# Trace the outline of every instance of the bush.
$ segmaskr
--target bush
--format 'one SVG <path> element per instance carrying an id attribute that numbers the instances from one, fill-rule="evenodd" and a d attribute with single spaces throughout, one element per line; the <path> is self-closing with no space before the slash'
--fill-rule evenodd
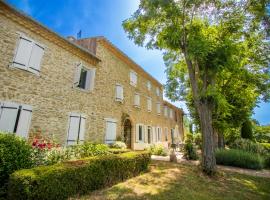
<path id="1" fill-rule="evenodd" d="M 270 153 L 270 143 L 260 143 L 260 145 L 262 145 L 265 150 L 269 155 Z"/>
<path id="2" fill-rule="evenodd" d="M 110 147 L 109 152 L 113 154 L 117 154 L 129 152 L 131 151 L 128 149 L 119 149 L 111 148 Z"/>
<path id="3" fill-rule="evenodd" d="M 49 166 L 42 166 L 30 169 L 17 171 L 11 175 L 9 182 L 8 198 L 13 200 L 20 199 L 48 199 L 52 200 L 57 199 L 66 199 L 71 196 L 80 195 L 87 193 L 93 190 L 99 189 L 116 183 L 137 175 L 147 170 L 150 162 L 150 154 L 147 152 L 131 152 L 117 155 L 109 155 L 93 157 L 75 161 L 70 161 Z"/>
<path id="4" fill-rule="evenodd" d="M 193 138 L 194 140 L 193 135 L 194 134 L 188 133 L 187 133 L 185 137 L 185 142 L 188 143 L 193 143 Z"/>
<path id="5" fill-rule="evenodd" d="M 245 151 L 252 153 L 264 154 L 266 153 L 265 149 L 260 143 L 256 143 L 250 140 L 246 139 L 238 139 L 236 140 L 228 146 L 233 149 L 237 149 Z"/>
<path id="6" fill-rule="evenodd" d="M 252 139 L 253 137 L 252 124 L 250 120 L 245 121 L 242 125 L 241 130 L 241 137 L 245 139 Z"/>
<path id="7" fill-rule="evenodd" d="M 196 148 L 192 143 L 188 142 L 189 143 L 185 143 L 184 148 L 184 157 L 188 160 L 196 160 L 198 159 L 198 155 L 196 149 Z"/>
<path id="8" fill-rule="evenodd" d="M 6 194 L 6 190 L 8 179 L 10 174 L 19 169 L 32 167 L 33 164 L 31 158 L 31 150 L 32 150 L 31 146 L 27 144 L 27 142 L 23 139 L 18 137 L 13 134 L 9 133 L 2 133 L 4 132 L 0 133 L 0 187 L 0 198 L 5 196 Z"/>
<path id="9" fill-rule="evenodd" d="M 109 149 L 108 145 L 104 144 L 100 144 L 87 142 L 82 145 L 77 145 L 77 148 L 79 148 L 80 154 L 80 158 L 88 157 L 90 156 L 105 155 L 109 154 Z"/>
<path id="10" fill-rule="evenodd" d="M 263 167 L 264 161 L 262 157 L 260 155 L 256 154 L 241 150 L 235 149 L 225 150 L 227 149 L 217 149 L 215 153 L 216 160 L 217 164 L 232 166 L 245 168 L 252 169 L 262 169 Z"/>
<path id="11" fill-rule="evenodd" d="M 111 145 L 112 148 L 119 149 L 126 149 L 127 147 L 125 143 L 120 141 L 117 141 Z"/>
<path id="12" fill-rule="evenodd" d="M 265 168 L 270 168 L 270 154 L 269 154 L 265 156 L 265 160 L 264 164 Z"/>
<path id="13" fill-rule="evenodd" d="M 194 136 L 194 140 L 195 144 L 200 148 L 198 149 L 202 149 L 202 135 L 199 133 L 198 133 Z"/>
<path id="14" fill-rule="evenodd" d="M 156 144 L 152 145 L 151 145 L 149 149 L 148 149 L 152 155 L 167 156 L 168 154 L 167 150 L 163 145 L 159 144 L 155 145 Z"/>

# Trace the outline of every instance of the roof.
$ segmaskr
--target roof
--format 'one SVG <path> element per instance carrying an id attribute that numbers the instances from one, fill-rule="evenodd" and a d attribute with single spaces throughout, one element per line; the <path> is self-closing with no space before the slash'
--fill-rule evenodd
<path id="1" fill-rule="evenodd" d="M 60 41 L 65 43 L 70 46 L 70 47 L 80 51 L 83 53 L 85 53 L 97 62 L 101 62 L 100 58 L 93 53 L 91 52 L 87 49 L 77 44 L 72 42 L 65 38 L 61 36 L 47 27 L 46 27 L 39 22 L 35 20 L 31 17 L 23 12 L 15 8 L 4 1 L 0 0 L 0 13 L 4 15 L 9 18 L 14 19 L 13 16 L 9 15 L 7 12 L 3 11 L 3 8 L 8 10 L 14 14 L 18 17 L 23 18 L 33 24 L 37 26 L 47 32 L 47 34 L 51 34 L 52 36 L 56 38 Z M 40 33 L 40 31 L 36 32 L 34 33 Z M 20 24 L 22 24 L 21 22 Z"/>
<path id="2" fill-rule="evenodd" d="M 174 108 L 174 109 L 178 109 L 179 110 L 183 113 L 185 112 L 180 108 L 165 100 L 163 100 L 163 102 L 164 104 Z"/>

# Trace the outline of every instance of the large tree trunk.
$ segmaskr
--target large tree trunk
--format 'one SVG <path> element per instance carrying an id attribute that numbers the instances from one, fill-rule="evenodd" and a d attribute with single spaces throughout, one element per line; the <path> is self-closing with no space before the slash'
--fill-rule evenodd
<path id="1" fill-rule="evenodd" d="M 216 161 L 214 151 L 214 146 L 215 146 L 213 129 L 212 124 L 212 115 L 211 106 L 206 102 L 200 104 L 199 108 L 200 112 L 199 111 L 201 129 L 202 133 L 202 138 L 203 142 L 202 149 L 202 165 L 203 171 L 204 171 L 208 174 L 213 174 L 216 170 Z"/>
<path id="2" fill-rule="evenodd" d="M 225 147 L 224 137 L 223 133 L 219 132 L 218 133 L 218 148 L 220 148 L 224 149 Z"/>

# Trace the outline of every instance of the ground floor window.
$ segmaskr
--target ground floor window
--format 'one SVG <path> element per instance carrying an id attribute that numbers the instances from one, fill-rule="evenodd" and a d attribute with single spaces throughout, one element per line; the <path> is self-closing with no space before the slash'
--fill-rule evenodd
<path id="1" fill-rule="evenodd" d="M 152 133 L 152 127 L 151 126 L 147 126 L 147 134 L 148 144 L 151 144 L 152 142 L 152 136 L 151 131 Z"/>
<path id="2" fill-rule="evenodd" d="M 168 128 L 166 127 L 165 126 L 164 131 L 165 141 L 168 141 Z"/>
<path id="3" fill-rule="evenodd" d="M 105 143 L 108 144 L 114 143 L 116 140 L 116 134 L 117 124 L 117 120 L 109 118 L 104 119 L 106 120 L 106 124 L 105 137 Z"/>
<path id="4" fill-rule="evenodd" d="M 31 122 L 32 114 L 32 107 L 28 105 L 23 105 L 11 102 L 0 102 L 0 130 L 3 131 L 7 132 L 16 133 L 16 135 L 26 138 L 28 138 L 28 134 Z"/>
<path id="5" fill-rule="evenodd" d="M 174 133 L 174 129 L 171 129 L 171 136 L 172 144 L 174 144 L 174 136 L 175 138 Z"/>
<path id="6" fill-rule="evenodd" d="M 69 117 L 68 135 L 67 141 L 67 145 L 72 145 L 76 144 L 81 143 L 84 141 L 85 127 L 86 116 L 82 114 L 76 113 L 71 113 Z"/>
<path id="7" fill-rule="evenodd" d="M 144 125 L 142 124 L 137 124 L 136 127 L 136 142 L 144 142 Z"/>
<path id="8" fill-rule="evenodd" d="M 157 127 L 157 141 L 160 142 L 162 141 L 162 135 L 161 128 L 159 127 Z"/>

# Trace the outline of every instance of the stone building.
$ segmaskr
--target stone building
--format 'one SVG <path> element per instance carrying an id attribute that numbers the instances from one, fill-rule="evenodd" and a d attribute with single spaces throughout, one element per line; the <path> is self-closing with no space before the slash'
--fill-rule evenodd
<path id="1" fill-rule="evenodd" d="M 41 131 L 45 135 L 64 145 L 73 144 L 84 141 L 112 143 L 117 140 L 124 140 L 128 147 L 137 150 L 141 150 L 154 143 L 162 143 L 166 145 L 181 140 L 183 136 L 183 114 L 182 110 L 163 100 L 163 88 L 161 84 L 109 41 L 103 37 L 88 38 L 77 40 L 72 37 L 64 38 L 0 0 L 0 124 L 0 130 L 14 132 L 19 135 L 28 138 Z"/>

